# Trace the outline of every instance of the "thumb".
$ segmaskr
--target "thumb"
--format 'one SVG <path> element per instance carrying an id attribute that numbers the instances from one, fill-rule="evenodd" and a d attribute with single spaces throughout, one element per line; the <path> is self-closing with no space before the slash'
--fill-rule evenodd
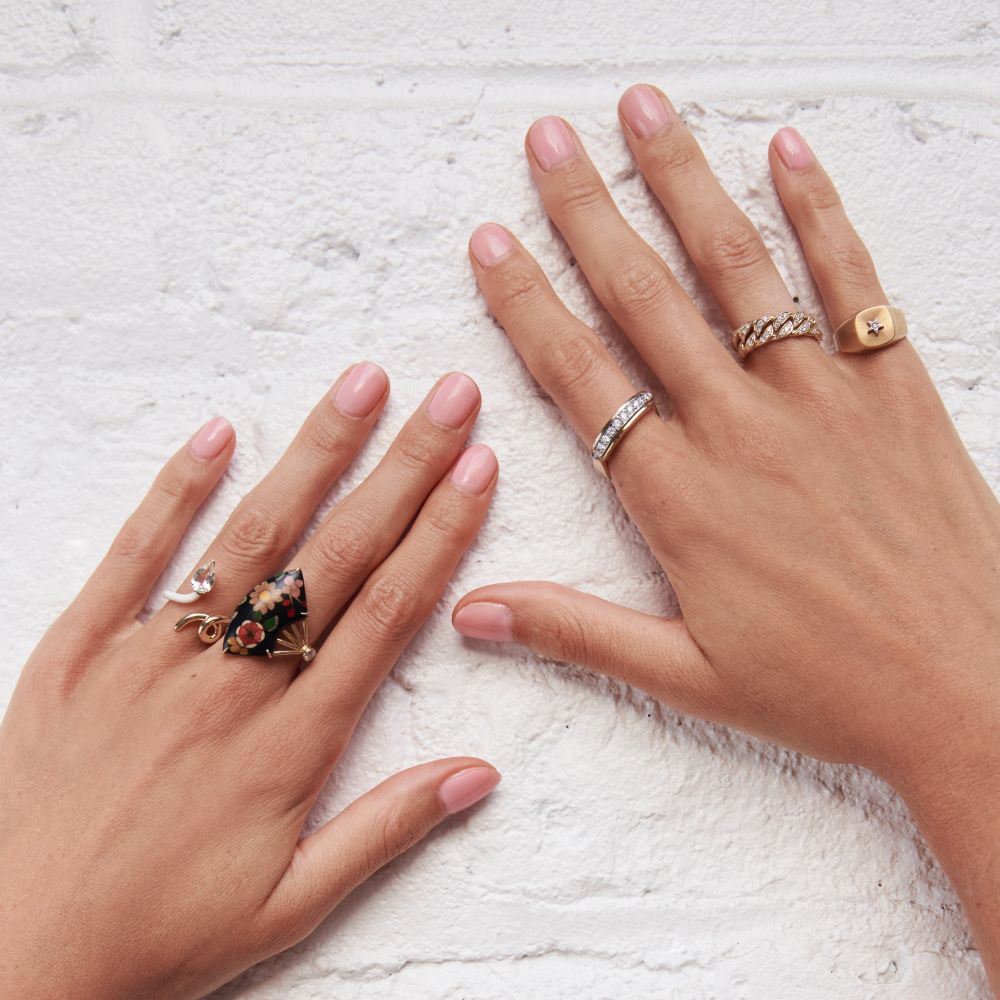
<path id="1" fill-rule="evenodd" d="M 709 718 L 717 718 L 724 692 L 717 673 L 688 631 L 682 618 L 668 619 L 636 611 L 560 585 L 543 582 L 519 582 L 483 587 L 461 598 L 453 613 L 453 624 L 458 632 L 471 638 L 519 642 L 544 657 L 576 663 L 614 677 L 643 690 L 681 710 Z"/>
<path id="2" fill-rule="evenodd" d="M 284 875 L 260 911 L 269 947 L 276 951 L 292 946 L 310 933 L 350 891 L 396 857 L 421 840 L 446 817 L 465 810 L 489 794 L 502 778 L 492 766 L 477 758 L 457 757 L 424 763 L 395 774 L 351 803 L 346 809 L 315 832 L 301 840 Z"/>

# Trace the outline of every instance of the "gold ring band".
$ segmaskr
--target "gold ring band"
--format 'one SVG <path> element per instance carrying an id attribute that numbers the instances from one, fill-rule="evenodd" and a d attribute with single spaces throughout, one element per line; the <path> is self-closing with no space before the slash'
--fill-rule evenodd
<path id="1" fill-rule="evenodd" d="M 842 353 L 859 353 L 880 349 L 907 338 L 908 332 L 907 322 L 902 310 L 886 305 L 878 305 L 863 309 L 837 327 L 834 334 L 837 350 Z"/>
<path id="2" fill-rule="evenodd" d="M 801 312 L 784 312 L 774 315 L 765 315 L 753 321 L 744 324 L 732 332 L 731 343 L 742 361 L 753 351 L 767 343 L 775 342 L 792 337 L 810 337 L 818 341 L 822 339 L 822 333 L 815 318 L 810 313 Z"/>
<path id="3" fill-rule="evenodd" d="M 610 478 L 607 466 L 608 460 L 628 430 L 644 415 L 655 408 L 653 394 L 649 389 L 643 389 L 631 396 L 615 413 L 598 434 L 592 447 L 592 456 L 594 463 L 605 476 Z"/>

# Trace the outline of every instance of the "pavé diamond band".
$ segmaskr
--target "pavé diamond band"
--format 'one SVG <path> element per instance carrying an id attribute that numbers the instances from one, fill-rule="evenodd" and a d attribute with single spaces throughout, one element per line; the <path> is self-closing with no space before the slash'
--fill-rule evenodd
<path id="1" fill-rule="evenodd" d="M 605 476 L 609 476 L 607 463 L 611 455 L 627 431 L 631 427 L 645 414 L 655 408 L 653 394 L 647 388 L 632 396 L 620 407 L 606 424 L 596 438 L 592 448 L 592 457 L 595 464 Z"/>
<path id="2" fill-rule="evenodd" d="M 907 323 L 902 310 L 886 305 L 878 305 L 861 310 L 836 328 L 834 338 L 838 351 L 842 353 L 859 353 L 883 348 L 907 337 L 908 333 Z"/>
<path id="3" fill-rule="evenodd" d="M 784 312 L 774 315 L 766 315 L 740 326 L 732 335 L 732 345 L 739 355 L 740 359 L 744 359 L 753 351 L 767 343 L 783 340 L 792 337 L 810 337 L 817 340 L 822 340 L 822 333 L 815 318 L 810 313 L 800 312 Z"/>

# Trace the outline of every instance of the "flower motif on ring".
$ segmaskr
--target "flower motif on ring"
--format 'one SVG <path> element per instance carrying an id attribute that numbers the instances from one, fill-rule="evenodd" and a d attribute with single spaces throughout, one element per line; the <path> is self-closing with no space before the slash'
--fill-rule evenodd
<path id="1" fill-rule="evenodd" d="M 295 600 L 299 598 L 303 588 L 302 579 L 292 574 L 286 574 L 276 585 L 281 588 L 281 593 Z"/>
<path id="2" fill-rule="evenodd" d="M 280 585 L 271 581 L 264 581 L 256 586 L 249 596 L 248 600 L 252 605 L 254 611 L 263 613 L 274 609 L 276 603 L 280 602 L 282 598 L 282 591 Z"/>
<path id="3" fill-rule="evenodd" d="M 260 623 L 252 620 L 246 620 L 236 630 L 235 639 L 246 649 L 252 649 L 264 639 L 265 633 L 264 629 Z"/>

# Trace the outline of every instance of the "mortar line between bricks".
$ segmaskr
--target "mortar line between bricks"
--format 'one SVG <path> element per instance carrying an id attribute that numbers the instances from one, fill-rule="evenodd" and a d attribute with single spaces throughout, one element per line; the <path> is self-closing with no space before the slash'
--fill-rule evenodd
<path id="1" fill-rule="evenodd" d="M 801 102 L 841 97 L 881 98 L 895 101 L 926 100 L 1000 107 L 1000 87 L 994 87 L 981 73 L 964 72 L 967 79 L 957 79 L 953 66 L 936 71 L 925 65 L 894 73 L 888 80 L 870 66 L 833 68 L 805 66 L 792 91 L 788 82 L 797 74 L 794 63 L 724 83 L 715 67 L 679 67 L 673 63 L 655 67 L 633 64 L 580 76 L 578 68 L 561 68 L 560 79 L 552 80 L 553 67 L 497 69 L 488 81 L 469 74 L 474 67 L 394 66 L 365 72 L 332 70 L 323 84 L 257 83 L 235 77 L 172 78 L 148 73 L 120 73 L 61 78 L 52 82 L 36 83 L 0 94 L 0 108 L 148 101 L 208 106 L 269 107 L 284 110 L 374 109 L 450 107 L 465 108 L 471 103 L 496 110 L 538 107 L 540 103 L 567 110 L 589 109 L 596 98 L 603 104 L 609 91 L 617 93 L 627 84 L 642 79 L 683 81 L 682 86 L 666 88 L 676 100 L 752 102 L 757 101 Z M 545 75 L 544 81 L 532 78 L 534 72 Z"/>

